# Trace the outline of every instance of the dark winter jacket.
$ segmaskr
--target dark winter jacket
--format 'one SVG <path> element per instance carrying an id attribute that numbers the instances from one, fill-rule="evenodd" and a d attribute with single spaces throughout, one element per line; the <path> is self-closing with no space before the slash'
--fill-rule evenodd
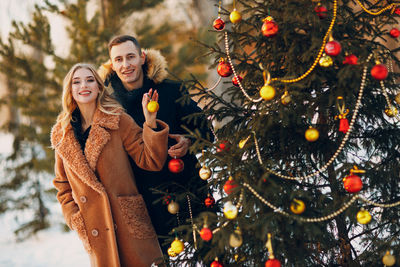
<path id="1" fill-rule="evenodd" d="M 183 105 L 177 102 L 182 96 L 180 83 L 164 79 L 167 75 L 165 68 L 165 61 L 158 51 L 150 50 L 146 52 L 146 62 L 143 67 L 145 76 L 142 88 L 136 89 L 132 91 L 127 91 L 118 77 L 107 65 L 103 65 L 99 72 L 107 84 L 112 86 L 114 96 L 123 106 L 128 114 L 132 116 L 138 125 L 142 125 L 144 121 L 144 117 L 141 104 L 143 94 L 148 92 L 150 88 L 157 90 L 159 97 L 159 110 L 157 114 L 157 118 L 167 123 L 170 129 L 170 134 L 188 134 L 181 126 L 184 125 L 191 130 L 198 129 L 204 137 L 211 138 L 212 134 L 208 127 L 199 127 L 193 123 L 189 123 L 183 119 L 187 115 L 201 112 L 201 110 L 192 99 L 188 104 Z M 196 157 L 188 152 L 182 159 L 184 162 L 184 171 L 178 174 L 171 173 L 168 169 L 168 162 L 172 158 L 168 157 L 167 161 L 163 168 L 160 172 L 150 172 L 137 167 L 135 163 L 131 161 L 135 175 L 139 191 L 143 196 L 148 208 L 151 219 L 162 244 L 162 237 L 168 235 L 172 228 L 177 226 L 177 216 L 168 213 L 167 208 L 159 199 L 163 196 L 159 194 L 154 194 L 154 189 L 166 192 L 167 190 L 173 195 L 177 193 L 188 192 L 194 192 L 201 188 L 203 193 L 197 194 L 198 199 L 191 197 L 191 202 L 193 213 L 196 214 L 200 211 L 202 203 L 206 196 L 207 186 L 205 182 L 199 178 L 196 166 L 197 161 Z M 186 197 L 183 199 L 178 199 L 180 210 L 178 219 L 182 222 L 188 218 L 189 214 Z M 174 139 L 169 138 L 168 143 L 168 148 L 176 143 Z M 164 243 L 163 250 L 165 251 L 167 247 Z M 180 196 L 186 196 L 185 193 Z"/>

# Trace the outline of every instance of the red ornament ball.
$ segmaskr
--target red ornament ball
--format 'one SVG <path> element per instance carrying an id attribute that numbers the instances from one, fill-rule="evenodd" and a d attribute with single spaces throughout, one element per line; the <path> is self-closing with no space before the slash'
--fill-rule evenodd
<path id="1" fill-rule="evenodd" d="M 262 28 L 261 30 L 263 35 L 267 37 L 271 37 L 275 36 L 278 32 L 279 28 L 277 23 L 273 20 L 273 18 L 269 16 L 264 19 L 264 24 L 263 22 Z"/>
<path id="2" fill-rule="evenodd" d="M 281 267 L 281 264 L 279 260 L 275 259 L 270 259 L 265 262 L 265 267 Z"/>
<path id="3" fill-rule="evenodd" d="M 211 230 L 207 227 L 203 227 L 200 232 L 200 236 L 202 239 L 206 241 L 210 241 L 212 239 L 213 235 Z"/>
<path id="4" fill-rule="evenodd" d="M 341 50 L 341 46 L 339 42 L 334 40 L 332 40 L 327 43 L 325 47 L 325 53 L 330 56 L 336 56 L 340 54 Z"/>
<path id="5" fill-rule="evenodd" d="M 230 143 L 227 141 L 225 140 L 223 141 L 219 144 L 217 148 L 217 152 L 228 151 L 230 150 Z"/>
<path id="6" fill-rule="evenodd" d="M 376 64 L 371 70 L 371 74 L 373 78 L 380 81 L 386 79 L 388 75 L 388 71 L 385 65 L 381 64 Z"/>
<path id="7" fill-rule="evenodd" d="M 217 260 L 215 260 L 211 263 L 210 267 L 223 267 L 222 263 Z"/>
<path id="8" fill-rule="evenodd" d="M 326 18 L 328 14 L 327 13 L 327 9 L 326 7 L 321 5 L 317 5 L 314 9 L 314 10 L 319 18 L 322 19 Z"/>
<path id="9" fill-rule="evenodd" d="M 171 195 L 166 195 L 165 197 L 164 195 L 162 202 L 164 205 L 168 205 L 171 201 L 172 199 Z"/>
<path id="10" fill-rule="evenodd" d="M 239 86 L 239 82 L 242 82 L 243 78 L 241 76 L 237 75 L 237 80 L 235 76 L 233 76 L 232 81 L 233 85 L 237 86 L 238 88 Z"/>
<path id="11" fill-rule="evenodd" d="M 209 208 L 213 207 L 215 203 L 215 199 L 210 195 L 208 195 L 208 196 L 204 201 L 205 206 L 208 208 Z"/>
<path id="12" fill-rule="evenodd" d="M 168 164 L 168 169 L 173 173 L 178 173 L 182 171 L 183 171 L 184 167 L 184 162 L 180 159 L 171 159 Z"/>
<path id="13" fill-rule="evenodd" d="M 218 31 L 219 31 L 223 30 L 225 26 L 225 22 L 219 17 L 218 18 L 214 20 L 213 24 L 213 28 Z"/>
<path id="14" fill-rule="evenodd" d="M 343 184 L 346 191 L 350 193 L 356 193 L 360 191 L 362 189 L 363 185 L 363 184 L 359 176 L 352 174 L 348 176 L 347 175 L 344 179 L 343 177 Z"/>
<path id="15" fill-rule="evenodd" d="M 229 63 L 230 62 L 227 62 L 223 59 L 221 59 L 218 65 L 217 70 L 218 74 L 222 77 L 229 77 L 233 72 L 231 67 Z"/>
<path id="16" fill-rule="evenodd" d="M 400 30 L 396 28 L 392 28 L 394 29 L 391 29 L 389 33 L 390 33 L 391 37 L 396 38 L 400 36 Z"/>
<path id="17" fill-rule="evenodd" d="M 226 183 L 225 183 L 223 188 L 225 192 L 229 195 L 232 191 L 232 190 L 238 186 L 235 182 L 231 176 Z"/>
<path id="18" fill-rule="evenodd" d="M 394 12 L 395 14 L 400 15 L 400 8 L 396 8 Z"/>
<path id="19" fill-rule="evenodd" d="M 350 55 L 345 56 L 345 61 L 344 59 L 343 64 L 352 65 L 357 65 L 358 58 L 354 54 L 350 54 Z"/>

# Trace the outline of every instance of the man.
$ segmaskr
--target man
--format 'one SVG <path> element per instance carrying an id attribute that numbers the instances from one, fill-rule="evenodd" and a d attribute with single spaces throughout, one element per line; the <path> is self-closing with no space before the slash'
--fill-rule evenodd
<path id="1" fill-rule="evenodd" d="M 169 213 L 160 201 L 154 205 L 161 195 L 155 195 L 151 189 L 155 189 L 164 192 L 168 191 L 172 195 L 183 192 L 195 191 L 202 187 L 204 193 L 196 199 L 191 195 L 190 204 L 193 214 L 197 214 L 205 197 L 208 185 L 198 177 L 198 171 L 195 167 L 197 160 L 195 156 L 187 153 L 192 141 L 182 135 L 188 133 L 183 129 L 182 125 L 191 130 L 199 130 L 204 137 L 212 138 L 208 127 L 194 124 L 193 120 L 189 123 L 182 118 L 188 115 L 202 112 L 193 100 L 183 105 L 176 101 L 183 96 L 180 91 L 182 84 L 165 79 L 167 75 L 165 60 L 158 51 L 150 50 L 143 52 L 137 40 L 133 36 L 124 35 L 113 38 L 108 45 L 109 50 L 110 62 L 102 66 L 99 71 L 106 84 L 111 85 L 114 95 L 126 110 L 140 126 L 144 124 L 144 116 L 141 107 L 141 100 L 144 93 L 148 92 L 150 88 L 157 91 L 159 95 L 159 110 L 157 114 L 157 118 L 167 123 L 170 128 L 168 158 L 166 163 L 160 172 L 151 172 L 139 169 L 132 160 L 131 163 L 139 191 L 143 196 L 164 253 L 166 253 L 169 244 L 163 242 L 173 227 L 189 218 L 189 204 L 187 199 L 179 201 L 180 209 L 178 217 Z M 184 170 L 179 174 L 171 173 L 168 169 L 168 163 L 171 158 L 181 158 L 184 162 Z"/>

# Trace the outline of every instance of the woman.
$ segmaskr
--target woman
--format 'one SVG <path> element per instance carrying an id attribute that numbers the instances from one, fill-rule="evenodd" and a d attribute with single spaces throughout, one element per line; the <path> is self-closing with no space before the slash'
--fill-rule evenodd
<path id="1" fill-rule="evenodd" d="M 156 119 L 156 112 L 150 113 L 146 107 L 150 100 L 158 101 L 158 93 L 151 90 L 143 96 L 142 104 L 145 117 L 145 122 L 142 129 L 124 112 L 116 101 L 110 97 L 96 71 L 89 64 L 75 64 L 64 79 L 62 102 L 63 110 L 59 116 L 51 134 L 51 142 L 55 152 L 55 178 L 53 182 L 58 191 L 57 198 L 60 203 L 67 224 L 71 229 L 76 231 L 89 255 L 92 266 L 116 267 L 121 266 L 148 267 L 162 255 L 160 248 L 143 199 L 137 189 L 133 173 L 129 163 L 128 154 L 142 168 L 149 170 L 160 170 L 164 164 L 167 156 L 167 139 L 169 128 L 164 122 Z"/>

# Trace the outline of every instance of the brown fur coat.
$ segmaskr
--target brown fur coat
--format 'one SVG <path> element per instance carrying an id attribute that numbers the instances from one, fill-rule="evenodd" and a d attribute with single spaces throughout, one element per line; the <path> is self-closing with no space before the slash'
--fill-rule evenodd
<path id="1" fill-rule="evenodd" d="M 164 164 L 167 156 L 167 138 L 169 127 L 161 121 L 156 122 L 163 128 L 160 132 L 155 132 L 145 124 L 140 128 L 127 114 L 115 115 L 109 115 L 97 109 L 94 115 L 92 126 L 86 145 L 84 153 L 75 137 L 71 124 L 67 126 L 64 139 L 60 142 L 62 135 L 62 130 L 59 122 L 53 127 L 51 135 L 51 142 L 55 152 L 55 172 L 56 176 L 53 182 L 58 191 L 57 198 L 61 205 L 66 222 L 69 227 L 77 232 L 85 248 L 89 254 L 92 266 L 107 267 L 129 266 L 140 267 L 148 267 L 157 258 L 162 256 L 154 229 L 151 223 L 143 198 L 138 192 L 133 172 L 129 163 L 128 154 L 132 157 L 137 164 L 142 168 L 150 170 L 160 170 Z"/>

